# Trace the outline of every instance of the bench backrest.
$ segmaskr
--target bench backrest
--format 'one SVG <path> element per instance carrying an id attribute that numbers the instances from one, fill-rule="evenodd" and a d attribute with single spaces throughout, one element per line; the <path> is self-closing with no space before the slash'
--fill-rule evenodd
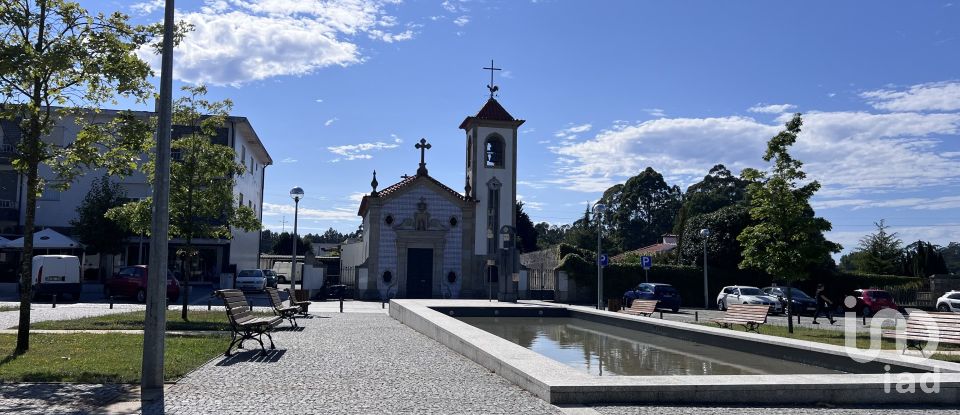
<path id="1" fill-rule="evenodd" d="M 636 312 L 646 314 L 650 314 L 654 313 L 658 300 L 634 300 L 631 304 L 630 310 Z"/>
<path id="2" fill-rule="evenodd" d="M 765 323 L 767 319 L 767 315 L 769 311 L 770 307 L 766 305 L 736 304 L 731 304 L 723 316 L 723 318 L 744 320 L 750 322 Z"/>
<path id="3" fill-rule="evenodd" d="M 237 289 L 224 289 L 216 291 L 216 295 L 223 300 L 226 312 L 232 325 L 241 324 L 255 318 L 251 312 L 249 305 L 242 291 Z"/>
<path id="4" fill-rule="evenodd" d="M 905 334 L 911 337 L 938 337 L 942 342 L 956 343 L 960 343 L 960 314 L 945 312 L 930 312 L 928 313 L 913 313 L 908 315 Z"/>
<path id="5" fill-rule="evenodd" d="M 282 301 L 280 298 L 278 290 L 275 288 L 267 287 L 265 290 L 268 295 L 267 296 L 271 304 L 274 309 L 280 309 L 282 306 Z"/>
<path id="6" fill-rule="evenodd" d="M 293 289 L 287 287 L 286 292 L 287 290 L 289 300 L 291 305 L 295 305 L 296 303 L 300 302 L 296 297 Z"/>

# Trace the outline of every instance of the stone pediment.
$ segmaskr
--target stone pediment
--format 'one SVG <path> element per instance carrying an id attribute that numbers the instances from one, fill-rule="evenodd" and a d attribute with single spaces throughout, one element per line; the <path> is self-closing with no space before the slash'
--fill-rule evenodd
<path id="1" fill-rule="evenodd" d="M 423 196 L 417 204 L 417 208 L 412 217 L 403 218 L 397 225 L 393 226 L 394 230 L 434 231 L 438 230 L 443 231 L 449 230 L 449 226 L 445 225 L 442 221 L 431 217 L 426 200 Z"/>

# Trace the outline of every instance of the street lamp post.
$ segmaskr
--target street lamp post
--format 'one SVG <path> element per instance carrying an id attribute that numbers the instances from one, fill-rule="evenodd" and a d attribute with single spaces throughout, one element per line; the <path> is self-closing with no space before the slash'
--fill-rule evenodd
<path id="1" fill-rule="evenodd" d="M 602 294 L 603 290 L 602 283 L 602 266 L 600 262 L 601 250 L 601 224 L 600 217 L 607 207 L 603 204 L 598 202 L 594 205 L 593 210 L 594 221 L 597 223 L 597 252 L 596 256 L 597 266 L 597 278 L 598 290 L 597 309 L 602 309 Z"/>
<path id="2" fill-rule="evenodd" d="M 298 208 L 299 200 L 303 199 L 304 193 L 303 188 L 295 187 L 290 190 L 290 196 L 295 202 L 295 213 L 292 243 L 292 251 L 291 264 L 290 281 L 291 293 L 295 293 L 296 262 L 297 250 L 297 230 Z"/>
<path id="3" fill-rule="evenodd" d="M 510 276 L 504 282 L 504 298 L 511 301 L 516 302 L 518 295 L 513 288 L 513 276 L 517 271 L 515 261 L 515 257 L 516 251 L 515 247 L 516 237 L 516 228 L 509 225 L 503 225 L 500 230 L 503 239 L 504 261 L 503 259 L 504 266 L 509 272 L 504 273 Z"/>
<path id="4" fill-rule="evenodd" d="M 707 240 L 710 234 L 710 230 L 705 228 L 700 230 L 700 235 L 703 239 L 703 247 L 704 245 L 703 254 L 704 282 L 704 293 L 705 309 L 710 308 L 708 281 L 707 251 Z"/>

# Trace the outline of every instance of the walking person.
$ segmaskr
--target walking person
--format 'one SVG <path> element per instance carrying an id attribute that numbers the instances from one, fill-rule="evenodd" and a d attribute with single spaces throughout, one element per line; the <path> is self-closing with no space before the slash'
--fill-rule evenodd
<path id="1" fill-rule="evenodd" d="M 815 295 L 816 303 L 816 310 L 813 319 L 812 324 L 818 324 L 817 319 L 823 312 L 829 320 L 832 326 L 835 322 L 832 311 L 832 303 L 825 293 L 825 289 L 823 284 L 818 284 Z"/>

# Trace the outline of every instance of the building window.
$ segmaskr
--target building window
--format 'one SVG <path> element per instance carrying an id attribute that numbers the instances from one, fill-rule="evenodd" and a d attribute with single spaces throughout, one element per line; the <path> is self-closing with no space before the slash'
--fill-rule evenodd
<path id="1" fill-rule="evenodd" d="M 242 193 L 239 193 L 239 206 L 242 207 L 244 203 L 244 197 Z"/>
<path id="2" fill-rule="evenodd" d="M 472 136 L 468 136 L 467 151 L 467 162 L 466 164 L 468 169 L 472 167 L 473 157 L 474 152 L 473 151 L 473 138 Z"/>
<path id="3" fill-rule="evenodd" d="M 485 153 L 486 167 L 504 167 L 504 150 L 505 146 L 503 138 L 497 135 L 493 135 L 488 137 L 485 143 Z"/>
<path id="4" fill-rule="evenodd" d="M 245 146 L 241 145 L 241 158 L 240 156 L 241 163 L 245 163 L 246 157 L 246 151 Z"/>

